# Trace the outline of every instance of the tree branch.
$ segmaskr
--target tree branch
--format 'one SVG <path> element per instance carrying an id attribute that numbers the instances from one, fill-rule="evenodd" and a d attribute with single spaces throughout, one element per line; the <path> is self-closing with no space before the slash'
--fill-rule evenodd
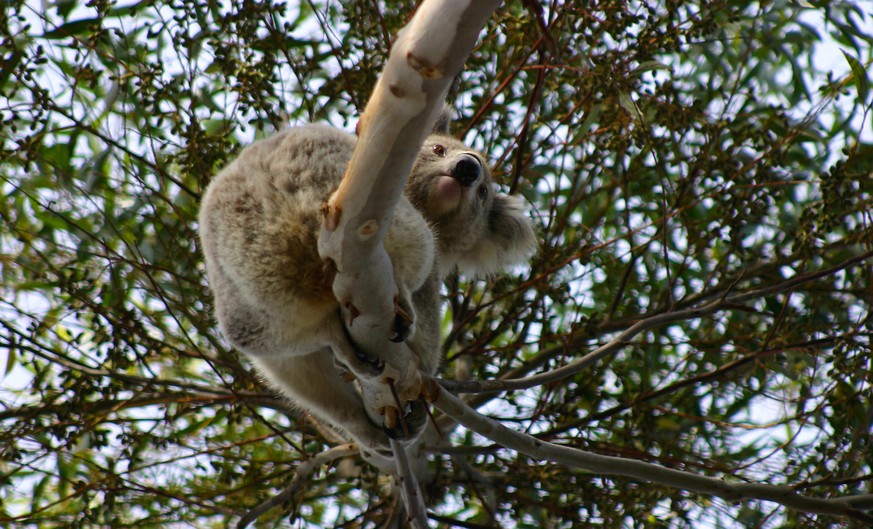
<path id="1" fill-rule="evenodd" d="M 418 480 L 413 472 L 404 447 L 399 441 L 391 439 L 391 447 L 394 454 L 397 471 L 397 477 L 409 521 L 414 529 L 426 529 L 429 527 L 427 521 L 427 511 L 423 496 L 419 486 Z"/>
<path id="2" fill-rule="evenodd" d="M 356 444 L 346 444 L 333 447 L 320 453 L 301 463 L 296 467 L 295 472 L 290 484 L 279 494 L 263 502 L 244 515 L 237 524 L 237 529 L 244 529 L 263 514 L 273 508 L 291 500 L 304 484 L 306 479 L 319 467 L 337 459 L 357 455 L 359 450 Z"/>
<path id="3" fill-rule="evenodd" d="M 559 368 L 527 377 L 497 380 L 473 381 L 441 381 L 442 385 L 449 390 L 458 393 L 492 393 L 505 391 L 526 389 L 537 386 L 554 383 L 574 375 L 605 357 L 626 346 L 630 340 L 645 330 L 665 324 L 705 316 L 723 310 L 734 308 L 751 299 L 757 299 L 774 293 L 787 291 L 855 265 L 873 257 L 873 251 L 868 251 L 834 266 L 811 273 L 799 275 L 775 285 L 730 295 L 725 291 L 717 298 L 696 307 L 659 313 L 642 319 L 635 323 L 595 350 L 572 362 Z"/>
<path id="4" fill-rule="evenodd" d="M 356 346 L 385 365 L 379 377 L 355 368 L 360 362 L 348 351 L 336 351 L 340 358 L 357 376 L 367 411 L 373 419 L 393 410 L 401 417 L 387 383 L 393 382 L 402 403 L 416 400 L 420 394 L 421 384 L 414 356 L 406 344 L 392 342 L 402 334 L 396 322 L 399 292 L 390 259 L 382 243 L 418 151 L 441 109 L 449 86 L 464 64 L 482 28 L 498 4 L 497 0 L 459 2 L 451 0 L 428 0 L 421 5 L 410 22 L 399 32 L 389 58 L 359 123 L 357 144 L 340 186 L 327 202 L 318 245 L 319 254 L 336 272 L 332 289 L 340 304 L 345 324 Z"/>
<path id="5" fill-rule="evenodd" d="M 873 495 L 863 495 L 829 499 L 816 498 L 797 494 L 791 487 L 752 483 L 731 483 L 722 479 L 708 477 L 630 459 L 602 455 L 566 446 L 556 445 L 510 429 L 498 422 L 478 413 L 444 388 L 433 378 L 427 378 L 428 393 L 434 406 L 467 428 L 504 446 L 539 460 L 546 460 L 586 470 L 603 475 L 621 476 L 722 498 L 730 502 L 754 499 L 775 502 L 798 511 L 849 517 L 871 523 L 873 516 L 863 511 L 873 510 Z"/>

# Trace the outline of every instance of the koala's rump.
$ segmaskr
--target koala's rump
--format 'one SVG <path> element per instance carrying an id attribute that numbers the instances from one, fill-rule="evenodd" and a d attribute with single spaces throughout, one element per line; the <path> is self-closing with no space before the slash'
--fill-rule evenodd
<path id="1" fill-rule="evenodd" d="M 321 222 L 320 206 L 340 181 L 354 145 L 345 133 L 321 127 L 299 127 L 253 144 L 217 176 L 204 197 L 200 220 L 210 281 L 217 297 L 235 297 L 237 303 L 244 302 L 251 310 L 271 312 L 279 320 L 286 319 L 320 319 L 320 314 L 332 310 L 336 304 L 317 249 L 317 239 Z"/>

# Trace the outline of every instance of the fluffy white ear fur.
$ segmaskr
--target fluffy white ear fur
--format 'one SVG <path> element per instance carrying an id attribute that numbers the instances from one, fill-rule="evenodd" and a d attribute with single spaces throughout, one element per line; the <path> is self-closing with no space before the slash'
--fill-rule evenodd
<path id="1" fill-rule="evenodd" d="M 458 267 L 462 272 L 482 277 L 496 274 L 504 267 L 525 262 L 537 251 L 537 241 L 533 227 L 522 201 L 515 197 L 496 193 L 488 220 L 487 233 L 475 246 L 463 254 L 458 261 Z"/>

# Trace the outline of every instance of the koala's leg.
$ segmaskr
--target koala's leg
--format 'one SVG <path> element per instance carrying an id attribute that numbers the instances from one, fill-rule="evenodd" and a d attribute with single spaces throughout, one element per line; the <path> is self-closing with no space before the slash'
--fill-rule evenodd
<path id="1" fill-rule="evenodd" d="M 324 348 L 311 354 L 300 356 L 257 358 L 252 359 L 258 370 L 262 373 L 296 405 L 314 415 L 317 419 L 350 436 L 357 443 L 365 455 L 389 457 L 391 453 L 389 439 L 384 431 L 370 421 L 359 396 L 353 384 L 343 379 L 330 349 Z"/>
<path id="2" fill-rule="evenodd" d="M 441 282 L 436 268 L 430 276 L 413 294 L 413 303 L 417 316 L 416 332 L 412 339 L 407 342 L 411 350 L 418 356 L 420 369 L 431 376 L 436 372 L 442 362 L 442 352 L 440 340 L 440 329 L 442 318 L 441 302 L 439 292 Z"/>

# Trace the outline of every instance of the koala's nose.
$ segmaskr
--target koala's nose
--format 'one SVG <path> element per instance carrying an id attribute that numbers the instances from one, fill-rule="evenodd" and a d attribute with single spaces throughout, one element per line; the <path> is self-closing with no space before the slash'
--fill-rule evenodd
<path id="1" fill-rule="evenodd" d="M 482 173 L 482 169 L 478 160 L 473 155 L 464 154 L 452 169 L 451 176 L 457 180 L 465 187 L 469 187 L 478 180 Z"/>

